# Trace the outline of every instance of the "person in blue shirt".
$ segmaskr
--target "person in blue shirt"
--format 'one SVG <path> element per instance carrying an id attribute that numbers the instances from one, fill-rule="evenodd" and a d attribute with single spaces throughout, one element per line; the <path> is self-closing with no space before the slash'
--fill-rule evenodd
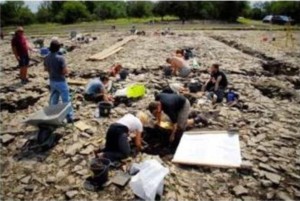
<path id="1" fill-rule="evenodd" d="M 60 97 L 63 103 L 67 103 L 71 102 L 71 96 L 70 98 L 69 88 L 68 84 L 66 80 L 66 76 L 68 73 L 68 71 L 66 63 L 64 57 L 58 54 L 61 44 L 57 41 L 59 40 L 52 40 L 50 44 L 50 54 L 47 55 L 44 61 L 44 65 L 45 69 L 49 74 L 50 86 L 51 95 L 50 96 L 50 105 L 54 105 L 58 104 L 59 100 Z M 71 108 L 66 118 L 67 118 L 68 123 L 72 123 L 74 121 L 73 116 L 73 109 L 71 106 Z"/>
<path id="2" fill-rule="evenodd" d="M 113 100 L 112 96 L 108 94 L 105 88 L 109 81 L 109 77 L 104 75 L 99 78 L 95 78 L 89 81 L 89 82 L 86 87 L 84 96 L 85 100 L 89 101 L 98 102 L 103 101 L 112 102 Z"/>

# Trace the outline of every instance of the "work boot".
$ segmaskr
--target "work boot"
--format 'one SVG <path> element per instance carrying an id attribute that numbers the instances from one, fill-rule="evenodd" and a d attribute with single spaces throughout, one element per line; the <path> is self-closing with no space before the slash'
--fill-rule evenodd
<path id="1" fill-rule="evenodd" d="M 201 123 L 205 126 L 208 126 L 208 120 L 204 117 L 201 115 L 199 115 L 195 118 L 194 119 L 195 124 L 197 124 Z"/>
<path id="2" fill-rule="evenodd" d="M 26 79 L 22 79 L 21 82 L 21 84 L 25 85 L 26 84 L 30 82 L 30 81 L 27 77 Z"/>

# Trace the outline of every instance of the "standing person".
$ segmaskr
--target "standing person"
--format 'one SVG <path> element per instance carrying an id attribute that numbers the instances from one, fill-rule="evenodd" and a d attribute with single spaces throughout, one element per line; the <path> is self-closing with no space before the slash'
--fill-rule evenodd
<path id="1" fill-rule="evenodd" d="M 159 124 L 160 126 L 162 110 L 167 116 L 168 116 L 173 124 L 172 127 L 172 131 L 170 136 L 169 141 L 172 142 L 174 141 L 177 130 L 184 131 L 185 131 L 186 127 L 191 125 L 200 123 L 200 122 L 204 123 L 204 119 L 199 116 L 197 116 L 193 119 L 188 120 L 190 109 L 190 102 L 184 96 L 175 94 L 163 93 L 159 93 L 155 98 L 155 102 L 150 103 L 148 107 L 148 109 L 156 118 L 158 126 Z"/>
<path id="2" fill-rule="evenodd" d="M 223 99 L 225 95 L 225 91 L 227 87 L 228 83 L 227 77 L 226 77 L 225 73 L 219 70 L 219 64 L 214 64 L 210 67 L 210 71 L 211 75 L 210 77 L 203 86 L 202 89 L 203 93 L 205 91 L 209 91 L 211 92 L 210 95 L 212 98 L 212 100 L 213 104 L 217 103 L 222 102 Z"/>
<path id="3" fill-rule="evenodd" d="M 113 161 L 116 160 L 120 160 L 128 157 L 131 151 L 129 142 L 127 138 L 131 136 L 134 138 L 134 142 L 138 152 L 142 150 L 142 139 L 143 125 L 148 124 L 148 119 L 146 114 L 142 112 L 138 112 L 136 116 L 129 114 L 124 115 L 121 119 L 110 125 L 109 129 L 107 130 L 106 137 L 106 142 L 105 147 L 102 154 L 98 155 L 98 156 L 107 158 Z"/>
<path id="4" fill-rule="evenodd" d="M 85 100 L 90 101 L 96 102 L 105 101 L 109 102 L 113 101 L 113 100 L 112 96 L 108 94 L 106 90 L 106 86 L 109 82 L 109 77 L 104 75 L 99 78 L 95 78 L 89 81 L 89 82 L 86 87 L 84 96 Z"/>
<path id="5" fill-rule="evenodd" d="M 50 105 L 54 105 L 58 104 L 59 100 L 59 97 L 61 97 L 63 103 L 67 103 L 71 102 L 70 94 L 69 91 L 69 87 L 66 80 L 66 76 L 68 73 L 68 71 L 64 57 L 58 54 L 61 45 L 60 44 L 57 40 L 52 40 L 50 44 L 50 49 L 49 47 L 50 52 L 44 61 L 45 71 L 48 71 L 49 74 L 50 86 L 51 93 L 50 98 Z M 67 122 L 72 124 L 73 120 L 73 109 L 71 106 L 71 109 L 67 116 Z"/>
<path id="6" fill-rule="evenodd" d="M 190 74 L 191 70 L 188 66 L 184 59 L 179 57 L 171 57 L 173 58 L 168 58 L 167 57 L 166 62 L 169 63 L 172 70 L 173 75 L 177 75 L 177 74 L 181 77 L 186 77 Z"/>
<path id="7" fill-rule="evenodd" d="M 30 57 L 29 59 L 29 50 L 32 50 L 29 46 L 28 42 L 24 35 L 24 31 L 23 27 L 18 27 L 13 38 L 11 42 L 12 49 L 15 56 L 18 62 L 19 62 L 20 74 L 21 83 L 24 84 L 28 83 L 29 81 L 27 77 L 27 74 Z"/>

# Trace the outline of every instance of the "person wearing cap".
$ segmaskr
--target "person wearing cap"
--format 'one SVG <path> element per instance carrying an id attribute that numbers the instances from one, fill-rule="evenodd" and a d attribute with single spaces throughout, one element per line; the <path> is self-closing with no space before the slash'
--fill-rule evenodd
<path id="1" fill-rule="evenodd" d="M 59 100 L 60 97 L 63 103 L 67 103 L 71 102 L 68 83 L 67 84 L 66 78 L 68 71 L 64 57 L 58 54 L 61 45 L 57 39 L 51 41 L 49 51 L 50 49 L 50 54 L 48 54 L 45 58 L 44 62 L 45 70 L 49 73 L 50 87 L 51 92 L 50 99 L 50 105 L 54 105 L 58 104 Z M 71 106 L 71 109 L 67 116 L 67 120 L 69 124 L 73 122 L 73 109 Z"/>
<path id="2" fill-rule="evenodd" d="M 103 75 L 99 77 L 101 78 L 95 78 L 90 80 L 87 85 L 86 87 L 84 96 L 85 100 L 90 101 L 96 102 L 105 101 L 109 102 L 113 101 L 113 97 L 107 93 L 106 87 L 109 83 L 109 77 L 105 75 Z"/>
<path id="3" fill-rule="evenodd" d="M 117 160 L 121 160 L 128 157 L 131 152 L 130 144 L 129 143 L 129 139 L 134 138 L 134 143 L 138 151 L 142 151 L 142 139 L 143 125 L 146 125 L 148 122 L 148 116 L 143 112 L 138 112 L 136 116 L 132 114 L 127 114 L 125 115 L 114 123 L 110 125 L 109 129 L 107 130 L 105 147 L 102 153 L 97 156 L 107 158 L 113 161 Z"/>
<path id="4" fill-rule="evenodd" d="M 228 83 L 227 77 L 226 77 L 225 73 L 219 70 L 219 64 L 213 64 L 210 68 L 210 72 L 211 76 L 210 77 L 202 87 L 202 91 L 210 91 L 209 96 L 212 100 L 212 102 L 213 104 L 222 102 L 223 99 L 225 95 L 225 91 L 227 87 Z"/>
<path id="5" fill-rule="evenodd" d="M 24 34 L 24 32 L 23 27 L 18 27 L 11 42 L 12 49 L 15 56 L 19 64 L 18 64 L 20 68 L 20 75 L 21 83 L 24 84 L 28 83 L 29 81 L 27 77 L 27 74 L 30 57 L 29 59 L 29 50 L 32 50 Z"/>

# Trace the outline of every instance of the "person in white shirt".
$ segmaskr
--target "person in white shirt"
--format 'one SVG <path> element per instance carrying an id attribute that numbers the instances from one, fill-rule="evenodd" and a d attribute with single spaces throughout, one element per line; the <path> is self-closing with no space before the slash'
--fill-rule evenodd
<path id="1" fill-rule="evenodd" d="M 142 139 L 143 125 L 147 124 L 148 120 L 148 116 L 143 112 L 139 112 L 136 116 L 129 114 L 124 115 L 121 119 L 110 125 L 110 126 L 106 134 L 106 142 L 105 147 L 102 154 L 98 155 L 101 157 L 107 158 L 113 161 L 123 159 L 128 157 L 131 151 L 129 142 L 127 138 L 133 134 L 134 138 L 135 145 L 138 151 L 142 151 Z"/>

